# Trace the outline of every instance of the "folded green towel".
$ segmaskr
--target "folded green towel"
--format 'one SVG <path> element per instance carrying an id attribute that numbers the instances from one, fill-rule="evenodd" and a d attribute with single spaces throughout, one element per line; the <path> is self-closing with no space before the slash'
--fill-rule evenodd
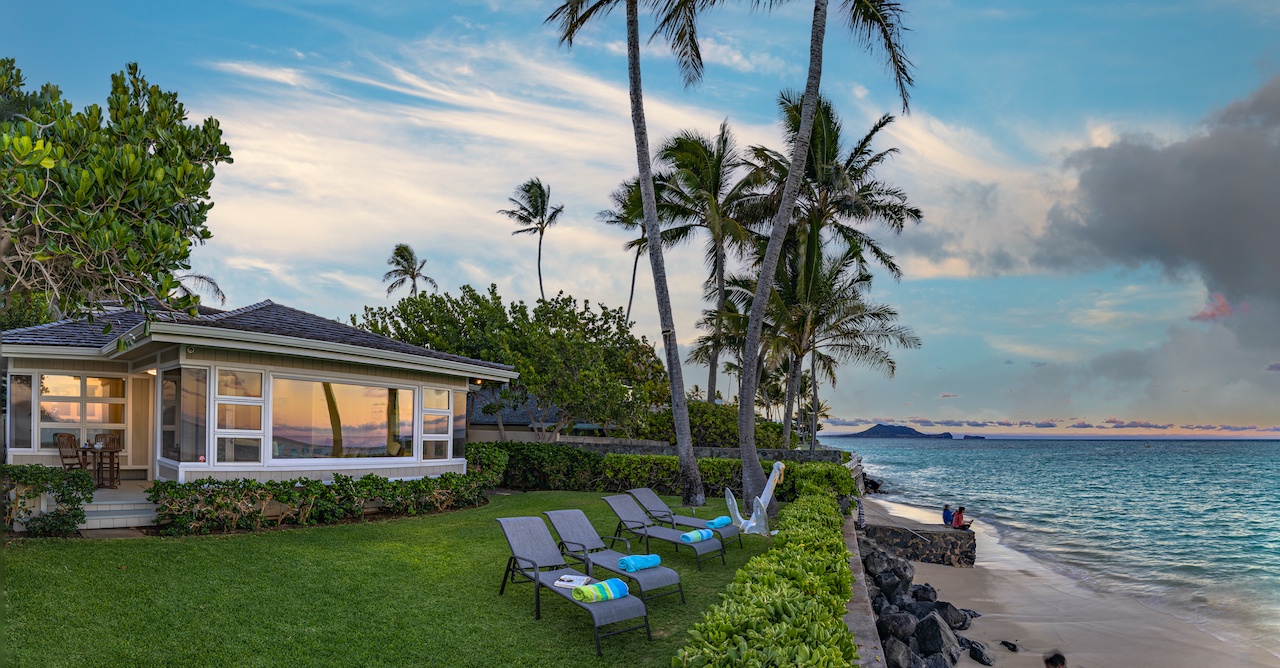
<path id="1" fill-rule="evenodd" d="M 733 522 L 729 516 L 720 516 L 706 522 L 706 528 L 713 530 L 727 526 Z"/>
<path id="2" fill-rule="evenodd" d="M 709 539 L 715 536 L 714 532 L 709 529 L 697 529 L 680 535 L 680 540 L 686 543 L 694 543 Z"/>
<path id="3" fill-rule="evenodd" d="M 646 555 L 637 555 L 627 556 L 619 559 L 618 566 L 627 572 L 630 573 L 660 565 L 660 556 L 655 554 L 650 554 Z"/>
<path id="4" fill-rule="evenodd" d="M 629 594 L 627 584 L 618 578 L 611 578 L 598 583 L 576 587 L 572 591 L 572 595 L 575 600 L 586 603 L 605 601 L 623 597 Z"/>

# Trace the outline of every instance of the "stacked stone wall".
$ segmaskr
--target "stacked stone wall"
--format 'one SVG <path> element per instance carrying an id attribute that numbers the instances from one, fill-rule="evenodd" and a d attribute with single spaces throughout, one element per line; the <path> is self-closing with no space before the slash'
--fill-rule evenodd
<path id="1" fill-rule="evenodd" d="M 909 560 L 958 567 L 973 567 L 976 559 L 976 545 L 975 534 L 971 531 L 940 528 L 936 530 L 909 530 L 904 527 L 872 525 L 866 528 L 867 537 L 899 556 Z"/>

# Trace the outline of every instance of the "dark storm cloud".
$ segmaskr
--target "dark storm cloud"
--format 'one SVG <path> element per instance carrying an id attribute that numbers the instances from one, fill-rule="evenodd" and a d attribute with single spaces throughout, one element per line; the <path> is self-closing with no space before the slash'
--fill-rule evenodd
<path id="1" fill-rule="evenodd" d="M 1108 146 L 1081 150 L 1068 157 L 1065 165 L 1080 175 L 1074 197 L 1057 203 L 1049 212 L 1049 223 L 1033 257 L 1035 264 L 1062 269 L 1096 268 L 1116 263 L 1133 267 L 1153 262 L 1171 275 L 1199 273 L 1211 291 L 1222 293 L 1231 304 L 1249 297 L 1280 303 L 1280 264 L 1274 257 L 1280 238 L 1280 74 L 1245 99 L 1239 100 L 1207 118 L 1198 135 L 1164 146 L 1147 137 L 1128 136 Z"/>

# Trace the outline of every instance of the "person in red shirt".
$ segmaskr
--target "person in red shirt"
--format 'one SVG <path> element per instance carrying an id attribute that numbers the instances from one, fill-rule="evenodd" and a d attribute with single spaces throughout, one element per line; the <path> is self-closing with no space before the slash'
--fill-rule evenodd
<path id="1" fill-rule="evenodd" d="M 952 520 L 952 528 L 957 529 L 967 530 L 970 528 L 971 522 L 966 522 L 964 517 L 965 507 L 961 506 L 954 514 Z"/>

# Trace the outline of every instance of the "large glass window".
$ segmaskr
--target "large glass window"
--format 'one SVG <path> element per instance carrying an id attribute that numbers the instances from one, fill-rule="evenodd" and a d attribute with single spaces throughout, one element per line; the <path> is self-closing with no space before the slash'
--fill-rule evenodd
<path id="1" fill-rule="evenodd" d="M 263 396 L 263 372 L 218 368 L 217 373 L 215 420 L 216 435 L 215 463 L 228 463 L 260 462 L 263 436 L 263 414 L 265 407 Z"/>
<path id="2" fill-rule="evenodd" d="M 8 392 L 9 407 L 8 412 L 9 426 L 8 445 L 9 449 L 30 449 L 33 445 L 32 440 L 33 430 L 32 375 L 14 375 L 9 377 Z"/>
<path id="3" fill-rule="evenodd" d="M 451 418 L 450 409 L 450 401 L 451 393 L 447 390 L 424 387 L 422 409 L 422 456 L 423 460 L 446 459 L 450 457 L 449 439 Z"/>
<path id="4" fill-rule="evenodd" d="M 74 435 L 78 443 L 101 441 L 113 445 L 122 445 L 126 418 L 125 382 L 123 378 L 54 374 L 41 374 L 39 384 L 39 440 L 41 449 L 57 450 L 57 435 L 63 432 Z"/>
<path id="5" fill-rule="evenodd" d="M 329 382 L 272 378 L 271 444 L 273 459 L 377 457 L 411 457 L 413 453 L 414 394 L 413 390 Z"/>
<path id="6" fill-rule="evenodd" d="M 180 462 L 205 462 L 206 456 L 208 370 L 200 368 L 182 368 L 163 371 L 161 377 L 161 457 Z"/>

